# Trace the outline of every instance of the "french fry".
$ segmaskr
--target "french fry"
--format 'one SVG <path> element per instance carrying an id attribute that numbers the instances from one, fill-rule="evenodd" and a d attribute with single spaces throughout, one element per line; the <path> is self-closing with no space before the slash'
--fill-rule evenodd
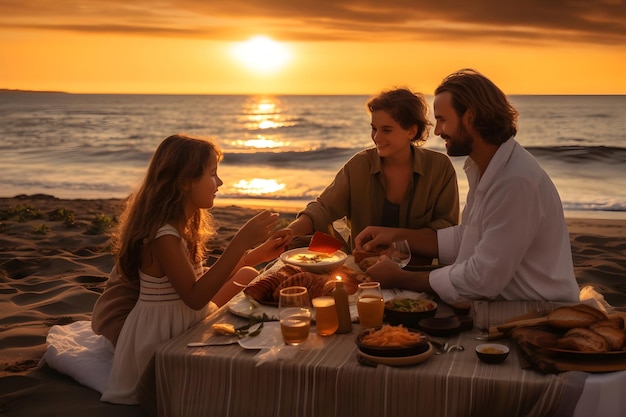
<path id="1" fill-rule="evenodd" d="M 372 346 L 408 346 L 422 341 L 423 336 L 419 333 L 411 332 L 406 328 L 401 325 L 397 326 L 384 325 L 378 330 L 370 329 L 369 333 L 364 336 L 361 341 L 364 344 Z"/>

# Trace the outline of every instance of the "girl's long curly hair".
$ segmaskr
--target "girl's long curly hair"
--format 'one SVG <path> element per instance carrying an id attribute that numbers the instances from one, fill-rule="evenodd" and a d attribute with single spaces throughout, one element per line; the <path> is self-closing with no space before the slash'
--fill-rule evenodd
<path id="1" fill-rule="evenodd" d="M 184 185 L 199 179 L 212 161 L 220 162 L 224 155 L 215 142 L 205 138 L 193 137 L 182 134 L 175 134 L 167 138 L 159 145 L 152 158 L 144 180 L 138 191 L 129 197 L 117 231 L 112 237 L 112 249 L 123 277 L 130 281 L 139 281 L 138 273 L 144 246 L 155 238 L 157 230 L 166 224 L 184 228 L 179 231 L 187 243 L 190 260 L 194 263 L 200 262 L 204 259 L 206 242 L 214 232 L 212 217 L 206 209 L 199 209 L 188 218 L 185 212 L 186 193 Z"/>

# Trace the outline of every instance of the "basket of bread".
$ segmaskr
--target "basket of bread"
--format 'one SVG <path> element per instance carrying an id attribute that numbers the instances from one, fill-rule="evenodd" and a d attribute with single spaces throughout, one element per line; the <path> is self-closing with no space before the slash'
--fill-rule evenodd
<path id="1" fill-rule="evenodd" d="M 621 315 L 609 315 L 591 306 L 583 304 L 559 307 L 550 312 L 547 316 L 508 323 L 498 326 L 498 330 L 506 334 L 510 332 L 515 339 L 541 350 L 556 355 L 580 356 L 586 354 L 598 356 L 610 356 L 626 354 L 626 335 L 624 319 Z"/>

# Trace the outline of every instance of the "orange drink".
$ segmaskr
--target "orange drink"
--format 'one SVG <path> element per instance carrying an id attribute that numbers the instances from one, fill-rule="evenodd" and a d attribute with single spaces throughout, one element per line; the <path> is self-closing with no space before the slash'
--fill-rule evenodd
<path id="1" fill-rule="evenodd" d="M 384 311 L 384 301 L 382 295 L 382 291 L 379 282 L 375 282 L 365 282 L 358 285 L 357 300 L 357 307 L 361 328 L 378 327 L 382 326 Z"/>
<path id="2" fill-rule="evenodd" d="M 312 299 L 312 304 L 315 310 L 315 317 L 317 333 L 322 336 L 326 336 L 334 334 L 338 328 L 338 317 L 334 298 L 329 296 L 323 296 Z"/>
<path id="3" fill-rule="evenodd" d="M 297 345 L 306 341 L 309 335 L 311 318 L 311 306 L 307 288 L 299 286 L 281 288 L 279 298 L 279 319 L 281 330 L 285 344 L 290 345 Z"/>
<path id="4" fill-rule="evenodd" d="M 295 312 L 297 313 L 280 319 L 280 324 L 281 330 L 285 344 L 290 345 L 297 345 L 306 341 L 310 331 L 310 312 L 304 314 Z"/>
<path id="5" fill-rule="evenodd" d="M 359 318 L 362 328 L 377 327 L 383 326 L 384 304 L 383 298 L 373 295 L 364 295 L 357 300 L 357 307 Z"/>

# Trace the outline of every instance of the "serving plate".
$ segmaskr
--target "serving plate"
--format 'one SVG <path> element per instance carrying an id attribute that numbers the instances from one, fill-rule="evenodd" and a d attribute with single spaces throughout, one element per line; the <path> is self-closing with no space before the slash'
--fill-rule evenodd
<path id="1" fill-rule="evenodd" d="M 358 354 L 362 357 L 368 360 L 376 363 L 381 364 L 392 366 L 409 366 L 418 364 L 428 359 L 434 352 L 433 346 L 428 341 L 428 349 L 424 352 L 417 355 L 400 357 L 386 357 L 370 355 L 362 352 L 360 349 L 357 349 Z"/>
<path id="2" fill-rule="evenodd" d="M 343 251 L 339 250 L 332 254 L 330 254 L 319 252 L 315 252 L 303 247 L 304 248 L 297 248 L 284 252 L 280 255 L 280 259 L 285 263 L 300 267 L 313 272 L 327 272 L 344 264 L 347 258 L 347 254 Z"/>

